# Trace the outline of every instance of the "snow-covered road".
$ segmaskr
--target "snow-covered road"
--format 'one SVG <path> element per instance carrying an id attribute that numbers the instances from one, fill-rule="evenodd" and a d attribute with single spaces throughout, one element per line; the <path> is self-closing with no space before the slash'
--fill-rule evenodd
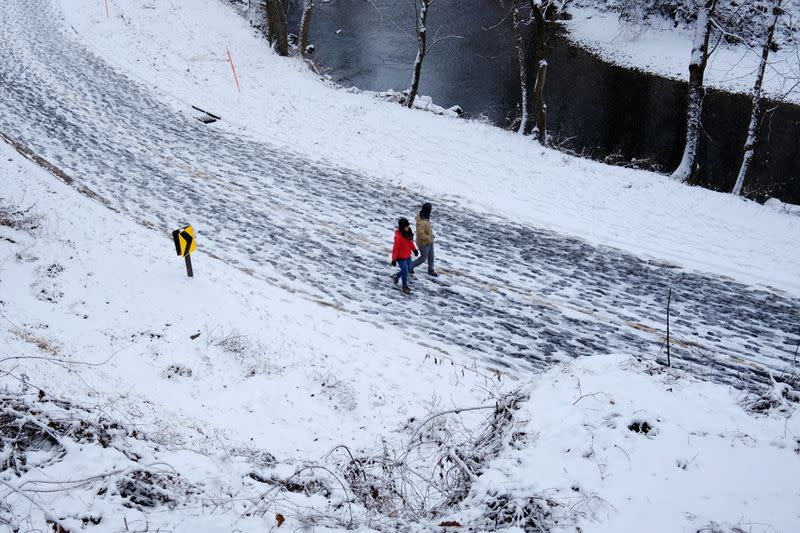
<path id="1" fill-rule="evenodd" d="M 184 109 L 116 69 L 81 46 L 48 3 L 17 0 L 0 4 L 0 50 L 4 58 L 0 73 L 0 131 L 35 152 L 123 213 L 165 232 L 164 258 L 175 261 L 169 231 L 188 221 L 197 227 L 199 253 L 194 272 L 202 277 L 202 253 L 210 253 L 274 283 L 377 324 L 394 323 L 431 346 L 461 345 L 503 365 L 518 357 L 541 369 L 555 358 L 622 351 L 654 357 L 662 346 L 668 288 L 673 290 L 672 314 L 673 354 L 698 373 L 731 382 L 756 363 L 778 371 L 792 364 L 800 301 L 775 291 L 756 290 L 721 277 L 703 276 L 577 240 L 463 208 L 448 199 L 426 198 L 335 164 L 276 148 L 265 139 L 248 138 L 219 124 L 204 125 L 193 118 L 188 103 Z M 434 203 L 434 228 L 441 237 L 437 251 L 443 276 L 435 280 L 419 273 L 414 280 L 415 294 L 405 298 L 390 285 L 388 263 L 393 224 L 399 216 L 410 216 L 427 199 Z M 109 227 L 97 239 L 125 239 Z M 120 276 L 136 276 L 136 272 L 120 272 Z"/>

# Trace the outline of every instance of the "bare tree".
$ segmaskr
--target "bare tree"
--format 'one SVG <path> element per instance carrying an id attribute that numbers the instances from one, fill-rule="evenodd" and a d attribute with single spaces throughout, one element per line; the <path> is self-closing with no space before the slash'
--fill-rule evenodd
<path id="1" fill-rule="evenodd" d="M 521 114 L 518 132 L 521 136 L 526 133 L 529 119 L 528 106 L 528 96 L 527 79 L 528 77 L 526 59 L 525 46 L 520 25 L 519 4 L 521 0 L 514 0 L 511 6 L 512 20 L 512 30 L 518 61 L 520 79 L 521 97 Z"/>
<path id="2" fill-rule="evenodd" d="M 758 139 L 760 123 L 761 103 L 763 92 L 762 88 L 765 71 L 768 61 L 770 51 L 774 45 L 775 28 L 782 13 L 781 5 L 783 0 L 773 0 L 769 17 L 767 21 L 765 35 L 761 52 L 761 56 L 752 93 L 752 110 L 742 161 L 736 181 L 731 194 L 741 195 L 746 176 L 753 159 L 755 146 Z"/>
<path id="3" fill-rule="evenodd" d="M 704 93 L 704 76 L 709 54 L 708 46 L 712 28 L 712 19 L 718 0 L 697 0 L 702 3 L 698 6 L 692 50 L 689 68 L 689 87 L 688 91 L 686 140 L 682 160 L 671 176 L 685 183 L 690 178 L 695 166 L 696 153 L 699 143 L 701 118 Z"/>
<path id="4" fill-rule="evenodd" d="M 299 51 L 302 56 L 305 56 L 308 52 L 308 38 L 312 12 L 313 6 L 313 0 L 305 0 L 299 30 Z"/>
<path id="5" fill-rule="evenodd" d="M 430 7 L 434 0 L 413 0 L 415 15 L 415 19 L 418 50 L 413 69 L 413 76 L 408 98 L 406 105 L 411 109 L 417 95 L 420 81 L 422 65 L 427 51 L 427 17 Z"/>
<path id="6" fill-rule="evenodd" d="M 264 7 L 267 18 L 267 37 L 269 42 L 274 45 L 279 55 L 288 57 L 289 51 L 285 14 L 281 0 L 264 0 Z"/>
<path id="7" fill-rule="evenodd" d="M 530 101 L 528 87 L 528 61 L 526 55 L 527 46 L 524 42 L 522 25 L 533 25 L 532 33 L 533 37 L 534 58 L 533 62 L 536 68 L 536 77 L 533 92 L 533 112 L 536 122 L 532 132 L 543 146 L 547 143 L 547 133 L 546 122 L 547 108 L 544 99 L 544 89 L 548 64 L 545 55 L 546 34 L 548 21 L 553 21 L 567 6 L 570 0 L 528 0 L 530 15 L 527 20 L 523 20 L 520 11 L 520 7 L 524 0 L 512 0 L 511 9 L 512 31 L 514 44 L 517 55 L 520 74 L 521 104 L 521 115 L 518 133 L 523 134 L 527 133 L 531 119 Z"/>
<path id="8" fill-rule="evenodd" d="M 547 108 L 544 98 L 544 89 L 548 65 L 545 55 L 545 44 L 547 20 L 554 20 L 557 14 L 566 8 L 568 1 L 542 0 L 530 0 L 531 14 L 534 24 L 536 78 L 534 86 L 534 100 L 533 109 L 536 115 L 536 125 L 533 132 L 542 145 L 547 145 L 547 131 L 546 127 L 547 113 Z"/>
<path id="9" fill-rule="evenodd" d="M 453 35 L 449 35 L 439 36 L 439 31 L 435 32 L 432 42 L 428 44 L 428 37 L 427 18 L 431 7 L 437 0 L 408 0 L 409 7 L 413 9 L 415 26 L 415 36 L 412 37 L 417 41 L 418 48 L 417 55 L 414 63 L 412 80 L 407 101 L 404 103 L 407 107 L 412 108 L 418 93 L 423 62 L 428 52 L 433 49 L 436 45 L 445 40 L 454 38 L 459 39 L 464 37 Z"/>

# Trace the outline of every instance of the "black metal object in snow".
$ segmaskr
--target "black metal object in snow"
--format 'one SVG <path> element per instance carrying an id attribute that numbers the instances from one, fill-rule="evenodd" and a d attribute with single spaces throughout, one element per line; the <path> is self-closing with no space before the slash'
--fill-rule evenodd
<path id="1" fill-rule="evenodd" d="M 191 108 L 200 112 L 204 115 L 195 117 L 196 119 L 205 124 L 209 124 L 221 120 L 221 117 L 217 115 L 211 113 L 196 106 L 192 105 Z"/>

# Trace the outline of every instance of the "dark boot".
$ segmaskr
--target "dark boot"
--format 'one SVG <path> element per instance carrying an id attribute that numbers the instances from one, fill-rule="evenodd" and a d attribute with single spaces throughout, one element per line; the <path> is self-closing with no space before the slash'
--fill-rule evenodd
<path id="1" fill-rule="evenodd" d="M 412 292 L 411 288 L 407 286 L 406 286 L 402 288 L 403 293 L 407 294 L 411 294 Z"/>
<path id="2" fill-rule="evenodd" d="M 428 275 L 429 275 L 433 277 L 437 277 L 440 275 L 436 272 L 431 270 L 432 271 L 428 271 Z"/>

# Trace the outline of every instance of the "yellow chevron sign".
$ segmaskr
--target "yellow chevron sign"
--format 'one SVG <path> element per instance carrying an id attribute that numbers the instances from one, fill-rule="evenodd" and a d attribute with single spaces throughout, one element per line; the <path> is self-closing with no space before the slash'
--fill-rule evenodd
<path id="1" fill-rule="evenodd" d="M 173 237 L 177 254 L 185 257 L 187 256 L 196 250 L 196 240 L 194 234 L 193 226 L 189 225 L 173 232 Z"/>

